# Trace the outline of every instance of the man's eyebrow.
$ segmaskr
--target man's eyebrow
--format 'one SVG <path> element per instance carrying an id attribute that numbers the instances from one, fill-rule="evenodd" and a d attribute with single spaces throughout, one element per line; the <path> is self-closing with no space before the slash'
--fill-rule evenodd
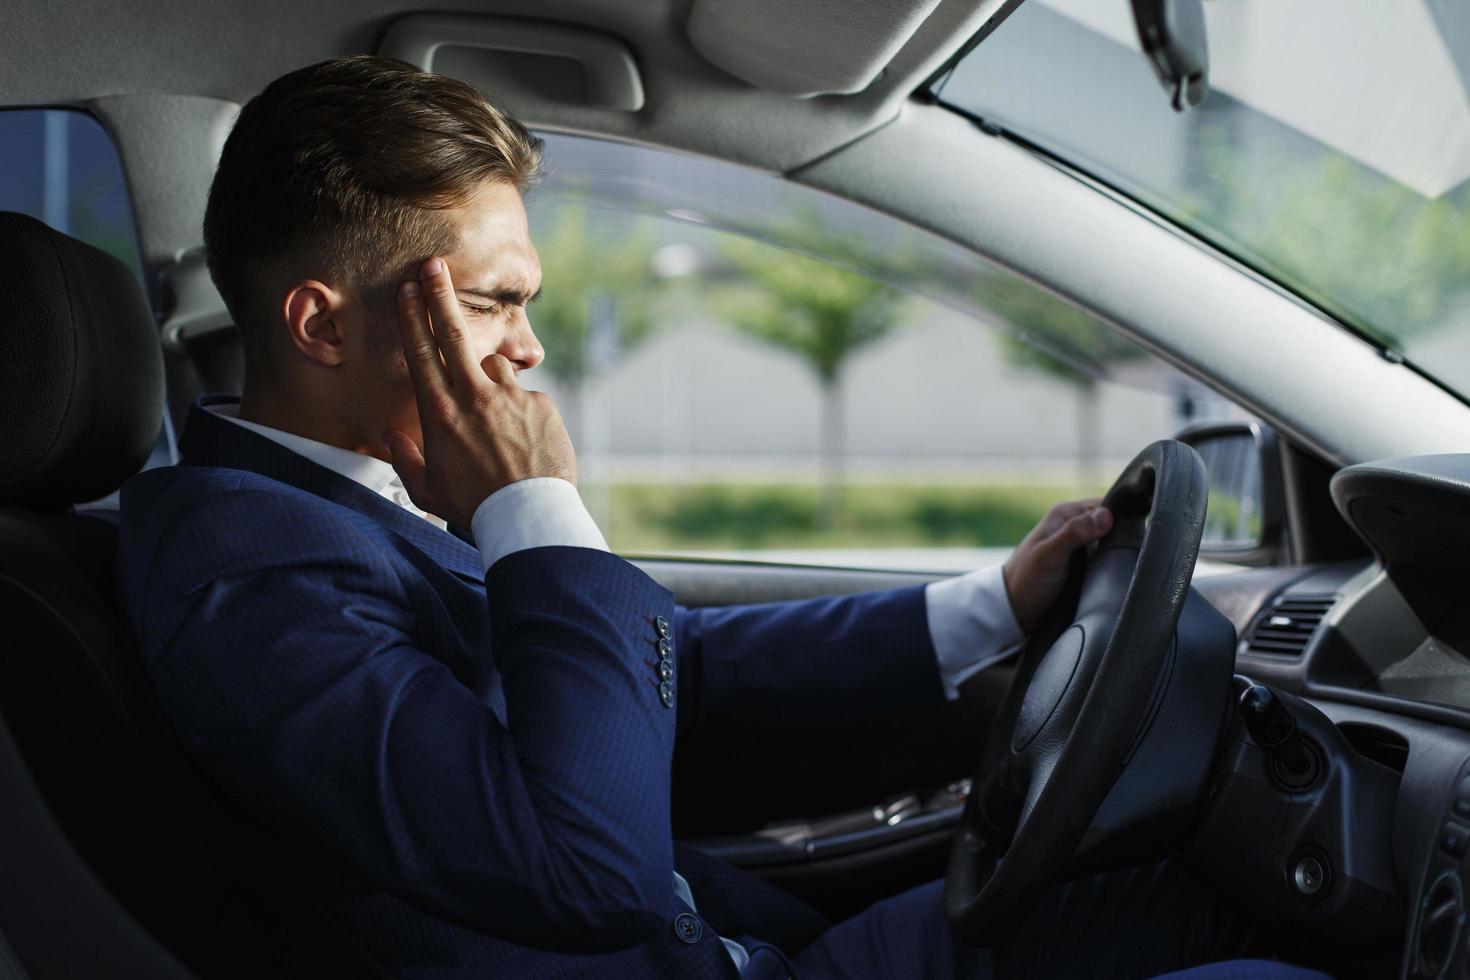
<path id="1" fill-rule="evenodd" d="M 485 287 L 458 287 L 456 292 L 478 297 L 500 303 L 507 303 L 515 305 L 525 305 L 537 299 L 542 291 L 539 287 L 534 293 L 530 293 L 523 287 L 501 286 L 487 286 Z"/>

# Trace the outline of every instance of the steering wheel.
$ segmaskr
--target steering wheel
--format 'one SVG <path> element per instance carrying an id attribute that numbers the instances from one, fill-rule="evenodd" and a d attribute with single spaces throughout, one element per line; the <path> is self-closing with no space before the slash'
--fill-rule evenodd
<path id="1" fill-rule="evenodd" d="M 1107 853 L 1108 837 L 1158 823 L 1147 811 L 1171 804 L 1152 797 L 1154 782 L 1164 794 L 1202 799 L 1228 702 L 1230 664 L 1212 651 L 1207 669 L 1195 670 L 1179 656 L 1175 632 L 1186 604 L 1205 518 L 1208 482 L 1204 464 L 1192 447 L 1167 439 L 1148 446 L 1127 467 L 1103 500 L 1115 517 L 1110 534 L 1075 557 L 1067 588 L 1023 652 L 998 716 L 950 853 L 944 893 L 945 913 L 954 936 L 976 945 L 991 945 L 1031 912 L 1047 889 L 1087 869 L 1087 857 Z M 1138 750 L 1166 697 L 1187 701 L 1180 710 L 1209 714 L 1190 738 L 1189 752 L 1208 756 L 1189 786 L 1169 786 L 1175 766 L 1154 756 L 1138 767 L 1150 769 L 1113 798 L 1109 796 Z M 1222 645 L 1218 625 L 1206 625 L 1211 650 Z M 1095 825 L 1105 799 L 1113 818 Z M 1233 660 L 1233 628 L 1225 645 Z"/>

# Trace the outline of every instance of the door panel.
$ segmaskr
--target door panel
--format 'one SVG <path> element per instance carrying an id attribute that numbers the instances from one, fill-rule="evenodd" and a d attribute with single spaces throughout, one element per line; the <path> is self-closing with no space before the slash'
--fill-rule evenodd
<path id="1" fill-rule="evenodd" d="M 718 606 L 791 600 L 890 589 L 923 584 L 945 577 L 941 574 L 894 571 L 871 571 L 745 562 L 634 558 L 633 563 L 658 582 L 671 590 L 680 604 L 691 607 Z"/>
<path id="2" fill-rule="evenodd" d="M 742 867 L 802 897 L 835 919 L 850 915 L 878 899 L 942 875 L 948 842 L 995 709 L 1011 674 L 1008 666 L 984 671 L 966 683 L 956 701 L 833 726 L 754 736 L 734 742 L 681 744 L 674 762 L 674 831 L 681 840 Z M 693 606 L 779 601 L 909 586 L 935 580 L 938 575 L 719 562 L 644 560 L 636 563 L 673 592 L 681 603 Z"/>

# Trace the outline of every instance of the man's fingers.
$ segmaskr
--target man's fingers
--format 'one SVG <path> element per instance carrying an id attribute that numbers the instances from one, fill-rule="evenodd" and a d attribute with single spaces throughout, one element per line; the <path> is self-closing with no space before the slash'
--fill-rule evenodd
<path id="1" fill-rule="evenodd" d="M 431 320 L 434 338 L 448 368 L 451 384 L 474 383 L 477 379 L 476 363 L 447 264 L 440 257 L 432 257 L 423 263 L 420 270 L 420 280 Z"/>
<path id="2" fill-rule="evenodd" d="M 1101 500 L 1095 498 L 1091 499 L 1069 501 L 1057 504 L 1052 508 L 1050 516 L 1057 518 L 1057 526 L 1060 527 L 1079 516 L 1087 513 L 1100 505 Z"/>
<path id="3" fill-rule="evenodd" d="M 1068 501 L 1053 505 L 1038 525 L 1039 537 L 1046 538 L 1053 536 L 1066 526 L 1067 522 L 1097 507 L 1101 503 L 1098 498 L 1084 500 Z"/>
<path id="4" fill-rule="evenodd" d="M 1068 520 L 1098 507 L 1101 503 L 1100 497 L 1087 499 L 1063 502 L 1054 506 L 1052 512 L 1058 514 Z"/>
<path id="5" fill-rule="evenodd" d="M 502 385 L 511 385 L 516 383 L 516 375 L 514 367 L 508 359 L 501 354 L 495 353 L 484 358 L 480 363 L 481 368 L 484 374 L 497 384 Z"/>
<path id="6" fill-rule="evenodd" d="M 415 505 L 427 511 L 427 476 L 425 460 L 418 446 L 405 434 L 396 430 L 390 430 L 383 435 L 393 468 L 398 474 Z"/>
<path id="7" fill-rule="evenodd" d="M 400 334 L 406 361 L 422 406 L 422 395 L 443 390 L 447 385 L 437 343 L 431 330 L 420 283 L 411 280 L 400 284 L 398 298 Z"/>
<path id="8" fill-rule="evenodd" d="M 1052 539 L 1055 545 L 1069 552 L 1076 548 L 1090 543 L 1102 537 L 1112 526 L 1112 514 L 1107 508 L 1093 507 L 1076 514 L 1066 521 Z"/>

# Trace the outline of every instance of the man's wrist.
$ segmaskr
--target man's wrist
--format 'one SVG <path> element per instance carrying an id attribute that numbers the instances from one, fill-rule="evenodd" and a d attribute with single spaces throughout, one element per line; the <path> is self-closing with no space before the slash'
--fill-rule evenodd
<path id="1" fill-rule="evenodd" d="M 931 638 L 945 696 L 950 699 L 958 698 L 958 685 L 975 673 L 1018 652 L 1026 640 L 1005 590 L 1003 566 L 994 566 L 929 584 L 924 591 Z"/>
<path id="2" fill-rule="evenodd" d="M 606 540 L 585 507 L 574 485 L 560 477 L 537 477 L 509 484 L 491 493 L 475 510 L 470 529 L 481 555 L 483 566 L 487 571 L 495 562 L 509 554 L 530 548 L 556 546 L 580 547 L 608 551 Z"/>
<path id="3" fill-rule="evenodd" d="M 1000 565 L 1001 573 L 1001 588 L 1014 621 L 1023 635 L 1029 635 L 1034 627 L 1025 621 L 1016 600 L 1012 584 L 1012 573 L 1009 561 Z"/>

